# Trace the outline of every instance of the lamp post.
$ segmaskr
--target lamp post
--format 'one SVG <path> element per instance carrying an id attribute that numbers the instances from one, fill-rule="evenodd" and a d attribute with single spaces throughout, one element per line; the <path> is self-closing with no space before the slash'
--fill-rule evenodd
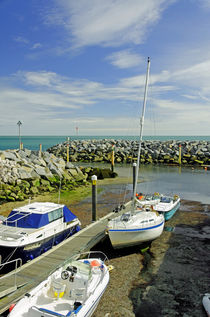
<path id="1" fill-rule="evenodd" d="M 21 121 L 18 121 L 17 126 L 18 124 L 19 130 L 19 149 L 21 149 L 21 139 L 20 128 L 22 124 Z"/>

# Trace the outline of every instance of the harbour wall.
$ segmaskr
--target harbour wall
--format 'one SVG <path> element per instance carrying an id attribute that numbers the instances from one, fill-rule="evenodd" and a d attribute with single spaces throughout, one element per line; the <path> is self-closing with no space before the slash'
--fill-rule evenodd
<path id="1" fill-rule="evenodd" d="M 210 141 L 179 141 L 175 140 L 163 141 L 142 141 L 140 160 L 141 164 L 180 164 L 179 158 L 181 158 L 181 164 L 186 165 L 200 166 L 201 165 L 210 165 Z M 120 163 L 129 163 L 137 159 L 138 147 L 138 141 L 124 140 L 115 140 L 106 139 L 102 140 L 72 140 L 69 145 L 70 162 L 110 162 L 112 157 L 112 153 L 114 149 L 115 162 Z M 65 161 L 67 154 L 67 150 L 68 142 L 64 142 L 64 143 L 56 145 L 47 150 L 58 157 L 62 157 Z"/>
<path id="2" fill-rule="evenodd" d="M 70 162 L 65 161 L 62 157 L 57 157 L 53 154 L 48 152 L 33 151 L 26 149 L 21 150 L 12 150 L 0 151 L 0 203 L 11 201 L 22 201 L 30 197 L 45 193 L 58 192 L 60 187 L 63 191 L 68 191 L 76 187 L 87 184 L 90 180 L 92 175 L 97 175 L 99 179 L 116 176 L 116 174 L 107 169 L 81 168 L 75 166 Z"/>

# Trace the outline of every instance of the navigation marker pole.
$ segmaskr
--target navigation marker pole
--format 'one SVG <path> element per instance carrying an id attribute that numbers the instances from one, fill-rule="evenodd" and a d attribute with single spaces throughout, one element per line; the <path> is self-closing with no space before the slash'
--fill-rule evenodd
<path id="1" fill-rule="evenodd" d="M 22 148 L 21 137 L 20 128 L 22 124 L 21 120 L 20 122 L 19 120 L 17 124 L 19 128 L 19 147 L 20 151 Z"/>
<path id="2" fill-rule="evenodd" d="M 97 208 L 96 204 L 97 196 L 96 198 L 97 194 L 97 177 L 98 176 L 94 175 L 91 177 L 92 183 L 92 222 L 96 221 L 96 210 Z"/>

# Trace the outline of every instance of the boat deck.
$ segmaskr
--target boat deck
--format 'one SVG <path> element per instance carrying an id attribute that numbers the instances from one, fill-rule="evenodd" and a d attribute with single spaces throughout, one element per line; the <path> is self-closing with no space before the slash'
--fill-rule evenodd
<path id="1" fill-rule="evenodd" d="M 25 264 L 14 273 L 10 273 L 0 279 L 0 314 L 4 312 L 9 308 L 11 304 L 16 302 L 26 293 L 36 286 L 60 265 L 72 255 L 88 251 L 106 236 L 106 232 L 105 232 L 107 224 L 109 218 L 116 216 L 113 212 L 88 226 L 53 248 L 35 259 Z"/>

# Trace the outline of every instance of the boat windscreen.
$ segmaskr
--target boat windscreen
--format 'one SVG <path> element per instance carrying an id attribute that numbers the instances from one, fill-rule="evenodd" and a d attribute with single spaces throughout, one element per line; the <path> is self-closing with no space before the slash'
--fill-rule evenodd
<path id="1" fill-rule="evenodd" d="M 16 210 L 12 210 L 10 214 L 7 219 L 2 223 L 5 225 L 14 227 L 27 228 L 39 228 L 44 226 L 48 224 L 49 222 L 48 218 L 48 214 L 41 214 L 31 213 L 19 212 Z"/>

